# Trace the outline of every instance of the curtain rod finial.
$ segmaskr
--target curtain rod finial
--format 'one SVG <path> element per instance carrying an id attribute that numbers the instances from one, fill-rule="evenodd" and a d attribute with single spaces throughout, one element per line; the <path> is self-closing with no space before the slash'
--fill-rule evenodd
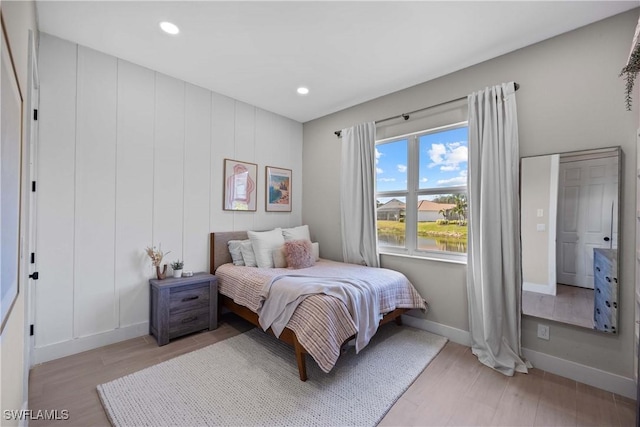
<path id="1" fill-rule="evenodd" d="M 339 139 L 341 136 L 341 131 L 335 131 L 334 133 Z"/>

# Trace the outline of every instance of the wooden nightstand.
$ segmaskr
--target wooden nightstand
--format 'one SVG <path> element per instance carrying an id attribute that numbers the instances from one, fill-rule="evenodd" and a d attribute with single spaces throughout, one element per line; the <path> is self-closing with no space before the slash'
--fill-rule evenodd
<path id="1" fill-rule="evenodd" d="M 213 275 L 206 273 L 196 273 L 192 277 L 170 278 L 162 280 L 150 279 L 150 334 L 155 336 L 159 346 L 167 344 L 171 339 L 205 329 L 213 330 L 217 328 L 217 278 Z"/>

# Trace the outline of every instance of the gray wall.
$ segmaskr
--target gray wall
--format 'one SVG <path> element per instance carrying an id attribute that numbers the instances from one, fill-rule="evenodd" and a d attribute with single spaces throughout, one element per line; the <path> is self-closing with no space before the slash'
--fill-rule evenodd
<path id="1" fill-rule="evenodd" d="M 524 317 L 523 322 L 523 347 L 627 377 L 633 377 L 634 290 L 635 182 L 634 176 L 636 155 L 635 131 L 638 126 L 638 96 L 634 97 L 634 112 L 627 112 L 624 107 L 624 82 L 618 75 L 627 58 L 639 11 L 631 11 L 460 71 L 304 124 L 303 162 L 305 195 L 303 201 L 303 222 L 310 225 L 314 239 L 320 242 L 321 256 L 340 260 L 339 192 L 340 142 L 332 131 L 365 121 L 380 119 L 459 97 L 497 83 L 515 81 L 522 85 L 517 95 L 521 156 L 528 156 L 617 145 L 621 145 L 625 155 L 623 166 L 622 241 L 620 336 L 610 336 L 566 325 L 551 323 L 550 341 L 536 339 L 537 319 Z M 426 319 L 456 328 L 468 330 L 465 265 L 383 255 L 381 264 L 405 273 L 432 306 Z"/>

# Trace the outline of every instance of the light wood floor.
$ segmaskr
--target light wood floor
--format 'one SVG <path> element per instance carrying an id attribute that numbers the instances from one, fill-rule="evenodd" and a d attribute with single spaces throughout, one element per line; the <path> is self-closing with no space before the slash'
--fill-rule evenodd
<path id="1" fill-rule="evenodd" d="M 548 295 L 527 291 L 523 291 L 522 296 L 522 309 L 524 314 L 571 324 L 588 328 L 593 330 L 594 324 L 593 318 L 594 304 L 594 290 L 575 286 L 557 284 L 557 295 Z"/>
<path id="2" fill-rule="evenodd" d="M 449 342 L 392 408 L 379 426 L 419 425 L 427 426 L 635 426 L 635 401 L 535 369 L 527 375 L 519 374 L 513 377 L 506 377 L 480 364 L 467 347 Z M 249 324 L 228 313 L 217 330 L 188 336 L 159 348 L 151 335 L 137 338 L 35 366 L 31 371 L 29 389 L 30 409 L 67 409 L 71 415 L 68 421 L 51 422 L 31 421 L 30 426 L 53 425 L 78 426 L 110 425 L 96 393 L 96 386 L 160 362 L 228 338 L 251 328 Z"/>

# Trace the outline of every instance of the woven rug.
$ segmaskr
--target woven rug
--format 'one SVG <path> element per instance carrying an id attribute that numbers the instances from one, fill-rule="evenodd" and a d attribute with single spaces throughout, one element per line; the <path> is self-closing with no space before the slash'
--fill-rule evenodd
<path id="1" fill-rule="evenodd" d="M 375 426 L 415 379 L 444 346 L 447 339 L 427 332 L 407 327 L 388 324 L 381 327 L 368 346 L 356 355 L 353 347 L 349 347 L 329 374 L 325 374 L 309 356 L 307 360 L 308 381 L 299 381 L 293 348 L 256 329 L 98 386 L 99 396 L 113 426 L 210 426 L 214 425 L 231 426 L 248 425 L 288 426 L 337 425 Z"/>

